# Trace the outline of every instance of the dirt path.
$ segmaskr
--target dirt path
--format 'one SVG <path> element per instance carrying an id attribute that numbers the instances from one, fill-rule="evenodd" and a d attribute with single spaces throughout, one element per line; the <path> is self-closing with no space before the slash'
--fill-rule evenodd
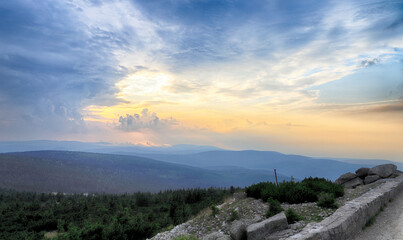
<path id="1" fill-rule="evenodd" d="M 397 195 L 396 195 L 392 202 L 388 203 L 388 204 L 384 211 L 380 212 L 378 216 L 376 217 L 373 225 L 365 229 L 359 234 L 355 240 L 403 240 L 403 190 Z"/>

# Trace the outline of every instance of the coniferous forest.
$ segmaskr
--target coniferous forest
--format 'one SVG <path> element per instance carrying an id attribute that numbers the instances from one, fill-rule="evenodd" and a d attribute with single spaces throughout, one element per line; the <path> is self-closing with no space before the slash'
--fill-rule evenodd
<path id="1" fill-rule="evenodd" d="M 43 239 L 46 233 L 57 232 L 55 239 L 145 239 L 151 237 L 155 234 L 187 220 L 205 208 L 220 203 L 226 198 L 230 196 L 234 189 L 229 190 L 216 188 L 203 189 L 169 190 L 153 194 L 149 193 L 139 193 L 117 195 L 107 194 L 97 194 L 91 195 L 75 194 L 69 195 L 44 193 L 18 192 L 10 190 L 0 190 L 0 239 Z"/>

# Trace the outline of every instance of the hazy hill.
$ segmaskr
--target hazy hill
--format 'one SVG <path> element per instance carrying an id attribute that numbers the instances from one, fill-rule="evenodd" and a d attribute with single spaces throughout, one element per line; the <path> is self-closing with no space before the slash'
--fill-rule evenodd
<path id="1" fill-rule="evenodd" d="M 90 152 L 105 153 L 122 152 L 149 153 L 172 154 L 189 154 L 217 150 L 223 150 L 213 146 L 182 144 L 170 146 L 148 146 L 128 144 L 113 144 L 106 142 L 90 142 L 68 141 L 35 140 L 33 141 L 0 141 L 0 153 L 14 152 L 33 151 L 51 150 L 64 151 L 75 151 Z"/>
<path id="2" fill-rule="evenodd" d="M 172 189 L 196 187 L 205 187 L 216 186 L 220 187 L 239 186 L 244 186 L 261 181 L 274 181 L 272 171 L 242 169 L 244 168 L 231 169 L 218 167 L 217 169 L 205 169 L 153 160 L 142 157 L 106 154 L 59 151 L 37 151 L 35 152 L 24 152 L 0 154 L 0 187 L 21 190 L 44 192 L 99 192 L 116 193 L 142 191 L 157 191 L 165 189 Z M 279 180 L 290 179 L 285 176 L 280 175 Z"/>
<path id="3" fill-rule="evenodd" d="M 250 169 L 268 170 L 272 172 L 275 168 L 280 173 L 287 176 L 292 176 L 298 179 L 302 179 L 306 177 L 313 176 L 322 177 L 334 180 L 342 174 L 348 172 L 353 172 L 359 168 L 365 166 L 372 166 L 376 164 L 357 164 L 325 159 L 319 159 L 297 155 L 289 155 L 268 151 L 210 151 L 200 153 L 183 155 L 151 154 L 127 153 L 120 153 L 123 154 L 131 154 L 140 155 L 154 159 L 167 162 L 209 169 L 216 167 L 238 167 Z"/>

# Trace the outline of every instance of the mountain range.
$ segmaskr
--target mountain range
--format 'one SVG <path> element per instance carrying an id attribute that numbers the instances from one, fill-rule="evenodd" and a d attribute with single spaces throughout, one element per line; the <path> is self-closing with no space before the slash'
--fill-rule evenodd
<path id="1" fill-rule="evenodd" d="M 88 143 L 64 141 L 29 141 L 27 142 L 0 142 L 0 177 L 0 187 L 27 191 L 48 192 L 64 192 L 68 193 L 83 192 L 91 193 L 95 192 L 118 193 L 142 191 L 156 192 L 161 190 L 172 189 L 202 187 L 222 187 L 237 186 L 242 187 L 263 181 L 275 181 L 274 169 L 276 169 L 279 181 L 294 179 L 300 180 L 306 177 L 321 177 L 334 180 L 343 173 L 352 172 L 361 167 L 371 167 L 375 165 L 386 163 L 396 164 L 401 171 L 403 163 L 383 160 L 315 158 L 298 155 L 289 155 L 271 151 L 231 151 L 209 146 L 177 145 L 170 147 L 149 147 L 134 145 L 115 145 L 107 143 Z"/>

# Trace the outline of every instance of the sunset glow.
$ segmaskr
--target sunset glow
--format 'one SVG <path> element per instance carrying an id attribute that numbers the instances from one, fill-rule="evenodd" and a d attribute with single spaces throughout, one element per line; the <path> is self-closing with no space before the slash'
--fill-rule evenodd
<path id="1" fill-rule="evenodd" d="M 1 26 L 0 71 L 0 141 L 43 139 L 111 142 L 150 145 L 165 145 L 184 144 L 211 145 L 229 149 L 248 149 L 269 150 L 314 156 L 376 158 L 403 161 L 403 3 L 399 1 L 315 1 L 307 3 L 296 1 L 81 1 L 19 1 L 0 2 L 2 22 L 10 23 Z"/>

